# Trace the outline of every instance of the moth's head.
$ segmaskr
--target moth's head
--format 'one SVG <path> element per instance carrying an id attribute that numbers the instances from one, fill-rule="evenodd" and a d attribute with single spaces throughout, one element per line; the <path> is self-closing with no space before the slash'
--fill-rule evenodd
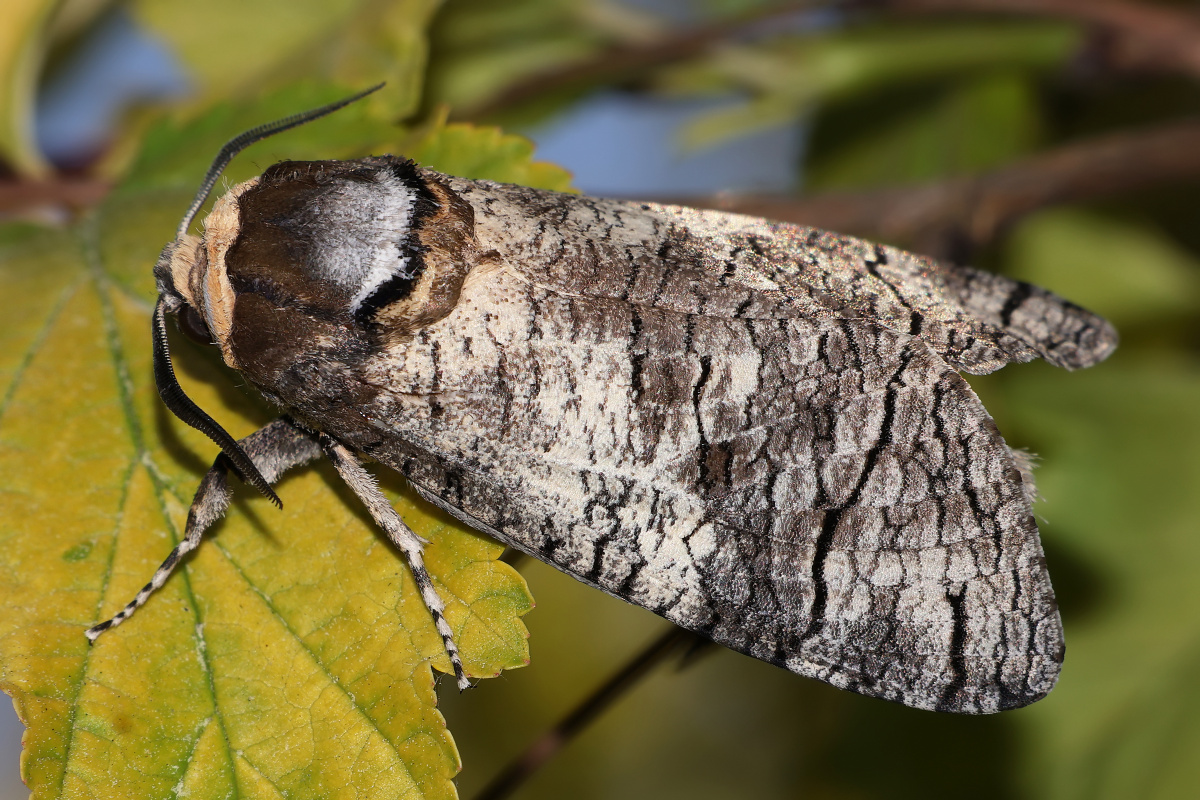
<path id="1" fill-rule="evenodd" d="M 219 344 L 231 365 L 237 366 L 229 348 L 233 308 L 233 296 L 224 262 L 241 231 L 238 198 L 256 185 L 260 178 L 240 184 L 219 200 L 207 218 L 204 236 L 198 237 L 188 232 L 192 221 L 221 174 L 232 158 L 249 144 L 330 113 L 380 88 L 382 84 L 344 100 L 247 131 L 227 143 L 217 155 L 179 226 L 175 240 L 165 247 L 154 269 L 159 295 L 153 317 L 154 373 L 160 396 L 169 409 L 185 422 L 208 435 L 221 449 L 226 458 L 242 477 L 279 505 L 280 501 L 245 451 L 228 433 L 184 393 L 177 380 L 171 363 L 165 320 L 167 313 L 175 316 L 183 330 L 194 338 Z"/>
<path id="2" fill-rule="evenodd" d="M 161 297 L 187 334 L 220 345 L 225 361 L 264 387 L 276 383 L 273 375 L 295 363 L 299 349 L 356 342 L 395 341 L 444 316 L 454 308 L 465 274 L 476 261 L 473 210 L 434 174 L 401 157 L 383 156 L 346 161 L 280 162 L 219 198 L 205 222 L 203 236 L 182 235 L 164 249 L 155 270 Z"/>

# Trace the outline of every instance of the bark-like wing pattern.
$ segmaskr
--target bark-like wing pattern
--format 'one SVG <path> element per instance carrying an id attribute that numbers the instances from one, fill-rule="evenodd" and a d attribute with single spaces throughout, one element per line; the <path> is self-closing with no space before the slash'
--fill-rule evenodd
<path id="1" fill-rule="evenodd" d="M 734 214 L 655 204 L 641 204 L 557 194 L 511 185 L 450 179 L 456 191 L 483 211 L 476 217 L 481 239 L 532 281 L 568 294 L 612 298 L 692 313 L 755 317 L 794 314 L 864 319 L 900 333 L 918 336 L 955 368 L 980 375 L 1012 362 L 1040 358 L 1069 369 L 1087 367 L 1105 358 L 1116 347 L 1117 333 L 1107 321 L 1037 286 L 834 233 Z M 488 213 L 498 207 L 517 210 L 508 214 Z"/>
<path id="2" fill-rule="evenodd" d="M 969 386 L 919 338 L 860 319 L 818 313 L 809 319 L 764 294 L 754 317 L 697 313 L 603 297 L 571 295 L 531 282 L 523 271 L 503 267 L 466 284 L 457 310 L 375 364 L 372 384 L 390 388 L 377 426 L 386 427 L 391 449 L 364 440 L 354 444 L 405 472 L 425 492 L 472 523 L 590 583 L 736 649 L 849 689 L 922 707 L 982 713 L 1030 702 L 1052 688 L 1061 656 L 1061 632 L 1024 486 L 1010 452 Z"/>
<path id="3" fill-rule="evenodd" d="M 249 440 L 273 476 L 288 466 L 291 435 L 324 452 L 408 561 L 462 685 L 466 680 L 440 598 L 423 567 L 420 545 L 355 459 L 361 453 L 403 472 L 424 495 L 475 526 L 604 590 L 750 655 L 855 691 L 924 708 L 980 713 L 1028 704 L 1054 686 L 1063 650 L 1060 624 L 1030 507 L 1034 487 L 958 370 L 980 373 L 1039 357 L 1069 369 L 1091 365 L 1111 352 L 1117 336 L 1106 322 L 1040 288 L 823 231 L 719 212 L 597 199 L 444 176 L 391 156 L 356 161 L 282 162 L 218 200 L 202 238 L 181 234 L 156 263 L 160 313 L 199 314 L 226 361 L 289 415 L 282 433 Z M 229 458 L 246 454 L 175 386 L 163 336 L 156 337 L 156 373 L 169 407 L 214 437 Z M 184 550 L 176 550 L 124 613 L 102 627 L 118 623 L 161 585 Z M 202 488 L 191 518 L 215 520 L 228 498 Z M 197 544 L 206 523 L 188 528 L 187 547 Z M 224 476 L 219 460 L 205 486 Z"/>

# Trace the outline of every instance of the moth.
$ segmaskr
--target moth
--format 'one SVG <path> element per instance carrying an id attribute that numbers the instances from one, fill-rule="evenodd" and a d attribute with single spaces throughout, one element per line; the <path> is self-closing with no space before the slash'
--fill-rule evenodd
<path id="1" fill-rule="evenodd" d="M 459 686 L 469 685 L 442 604 L 421 559 L 423 542 L 401 520 L 360 462 L 367 457 L 402 473 L 420 495 L 468 525 L 598 588 L 740 652 L 849 690 L 923 709 L 987 714 L 1032 703 L 1053 688 L 1064 655 L 1062 628 L 1030 505 L 1035 492 L 1026 458 L 1010 449 L 961 372 L 980 374 L 1039 357 L 1068 370 L 1092 365 L 1113 351 L 1117 334 L 1106 321 L 1038 287 L 840 235 L 731 213 L 585 197 L 440 174 L 396 156 L 276 164 L 217 200 L 198 238 L 187 230 L 225 166 L 247 144 L 344 107 L 364 94 L 246 132 L 224 147 L 154 269 L 159 295 L 153 315 L 154 377 L 167 407 L 222 448 L 195 495 L 182 541 L 124 611 L 86 632 L 92 641 L 144 603 L 230 504 L 229 468 L 279 504 L 271 487 L 285 471 L 325 455 L 405 558 L 449 654 Z M 166 316 L 195 337 L 218 346 L 225 361 L 284 413 L 278 420 L 237 442 L 181 391 L 170 362 Z"/>

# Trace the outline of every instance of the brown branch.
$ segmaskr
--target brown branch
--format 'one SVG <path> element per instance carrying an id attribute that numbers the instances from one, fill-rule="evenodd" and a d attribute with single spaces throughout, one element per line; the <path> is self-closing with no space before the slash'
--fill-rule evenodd
<path id="1" fill-rule="evenodd" d="M 909 14 L 981 13 L 1044 17 L 1084 23 L 1098 27 L 1109 35 L 1104 52 L 1111 67 L 1131 70 L 1180 71 L 1200 78 L 1200 16 L 1161 4 L 1123 0 L 865 0 L 860 5 L 873 9 Z"/>
<path id="2" fill-rule="evenodd" d="M 841 0 L 830 0 L 826 5 L 889 12 L 899 15 L 952 14 L 1006 14 L 1060 19 L 1095 26 L 1107 34 L 1104 51 L 1107 64 L 1116 69 L 1183 72 L 1200 78 L 1200 16 L 1163 5 L 1125 0 Z M 527 76 L 479 105 L 455 111 L 455 118 L 479 118 L 502 111 L 546 94 L 602 83 L 615 83 L 635 77 L 649 69 L 695 57 L 719 42 L 735 39 L 767 19 L 790 14 L 820 5 L 819 0 L 806 0 L 754 8 L 742 14 L 662 36 L 652 41 L 614 46 L 581 61 Z"/>
<path id="3" fill-rule="evenodd" d="M 614 46 L 586 59 L 527 76 L 476 106 L 455 110 L 453 117 L 475 119 L 488 116 L 544 95 L 599 83 L 616 83 L 644 73 L 648 69 L 684 60 L 700 54 L 719 42 L 737 38 L 765 20 L 798 12 L 816 6 L 815 0 L 802 0 L 759 7 L 710 23 L 689 28 L 644 42 Z"/>
<path id="4" fill-rule="evenodd" d="M 106 195 L 112 186 L 108 182 L 92 179 L 61 179 L 48 181 L 34 181 L 6 180 L 0 181 L 0 215 L 24 214 L 34 210 L 46 209 L 61 210 L 73 213 L 94 205 Z"/>
<path id="5" fill-rule="evenodd" d="M 655 667 L 696 635 L 683 629 L 673 626 L 635 656 L 622 668 L 550 729 L 544 733 L 504 769 L 477 795 L 475 800 L 498 800 L 509 796 L 554 756 L 589 724 L 630 690 Z"/>
<path id="6" fill-rule="evenodd" d="M 1076 142 L 1014 163 L 989 173 L 918 186 L 898 187 L 858 193 L 828 193 L 803 197 L 733 196 L 674 198 L 670 202 L 731 211 L 899 242 L 942 256 L 948 242 L 958 241 L 972 248 L 988 242 L 1019 217 L 1046 206 L 1100 199 L 1155 185 L 1200 180 L 1200 120 L 1194 119 Z"/>

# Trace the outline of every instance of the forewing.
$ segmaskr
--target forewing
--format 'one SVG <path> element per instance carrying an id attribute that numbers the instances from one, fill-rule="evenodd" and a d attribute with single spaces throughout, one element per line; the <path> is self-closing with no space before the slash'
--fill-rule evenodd
<path id="1" fill-rule="evenodd" d="M 717 549 L 703 564 L 715 617 L 714 638 L 735 648 L 845 688 L 923 708 L 980 713 L 1024 705 L 1044 695 L 1054 685 L 1062 655 L 1061 629 L 1025 487 L 1011 453 L 967 383 L 919 340 L 858 321 L 818 325 L 815 347 L 792 326 L 758 334 L 757 343 L 765 353 L 758 382 L 741 415 L 743 428 L 710 448 L 734 454 L 728 489 L 718 483 L 706 492 L 716 499 Z"/>
<path id="2" fill-rule="evenodd" d="M 1032 702 L 1052 687 L 1062 655 L 1061 633 L 1022 479 L 1007 447 L 969 386 L 922 340 L 867 321 L 823 315 L 775 319 L 688 313 L 600 297 L 572 296 L 531 283 L 524 274 L 503 269 L 467 283 L 456 311 L 378 363 L 372 382 L 388 388 L 373 424 L 390 435 L 362 434 L 354 445 L 402 470 L 428 496 L 474 525 L 594 585 L 746 653 L 855 691 L 925 708 L 985 713 Z"/>
<path id="3" fill-rule="evenodd" d="M 564 294 L 609 298 L 696 314 L 748 317 L 819 316 L 865 319 L 895 332 L 918 336 L 954 368 L 978 374 L 1039 357 L 1069 369 L 1089 366 L 1110 355 L 1118 340 L 1115 330 L 1103 319 L 1039 287 L 1000 276 L 942 262 L 835 233 L 729 213 L 647 203 L 634 203 L 567 195 L 502 184 L 451 179 L 456 190 L 476 206 L 480 239 L 535 283 Z"/>

